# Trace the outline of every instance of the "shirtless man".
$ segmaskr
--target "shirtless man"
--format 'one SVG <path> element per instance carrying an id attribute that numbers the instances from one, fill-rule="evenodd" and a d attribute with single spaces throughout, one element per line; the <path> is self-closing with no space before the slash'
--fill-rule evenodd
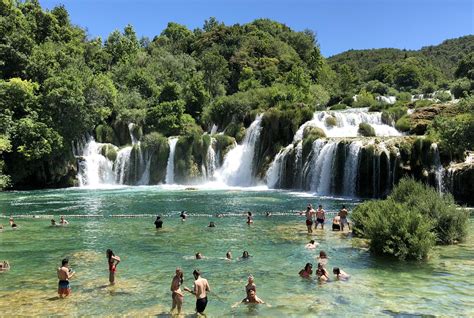
<path id="1" fill-rule="evenodd" d="M 339 211 L 338 216 L 340 216 L 341 231 L 345 230 L 344 229 L 344 225 L 347 224 L 348 226 L 349 231 L 350 229 L 350 225 L 347 219 L 348 213 L 348 211 L 344 205 L 343 205 L 341 210 Z"/>
<path id="2" fill-rule="evenodd" d="M 184 279 L 183 278 L 183 272 L 180 268 L 176 268 L 176 274 L 173 278 L 172 280 L 170 289 L 172 293 L 172 304 L 171 313 L 176 307 L 178 315 L 180 314 L 184 298 L 184 295 L 180 288 L 180 287 L 183 283 Z"/>
<path id="3" fill-rule="evenodd" d="M 57 269 L 57 276 L 59 280 L 58 287 L 58 293 L 60 298 L 68 297 L 71 292 L 71 290 L 69 284 L 69 280 L 75 273 L 69 269 L 69 263 L 68 259 L 63 259 L 62 262 L 62 266 Z"/>
<path id="4" fill-rule="evenodd" d="M 254 282 L 254 278 L 251 274 L 248 278 L 248 283 L 245 287 L 246 293 L 248 298 L 249 291 L 253 289 L 255 292 L 256 290 L 256 284 Z"/>
<path id="5" fill-rule="evenodd" d="M 61 216 L 60 218 L 60 222 L 58 222 L 62 225 L 66 225 L 70 223 L 66 220 L 65 220 L 64 216 Z"/>
<path id="6" fill-rule="evenodd" d="M 242 300 L 242 303 L 249 304 L 264 304 L 264 301 L 257 296 L 256 293 L 255 289 L 251 289 L 248 293 L 246 298 Z"/>
<path id="7" fill-rule="evenodd" d="M 309 234 L 313 233 L 312 229 L 314 210 L 311 204 L 308 204 L 306 211 L 303 213 L 305 213 L 307 230 L 308 230 L 308 234 Z"/>
<path id="8" fill-rule="evenodd" d="M 325 211 L 320 204 L 316 212 L 316 220 L 315 229 L 317 229 L 318 224 L 321 224 L 321 229 L 324 229 L 325 215 Z"/>
<path id="9" fill-rule="evenodd" d="M 194 270 L 193 275 L 195 279 L 194 286 L 194 288 L 195 289 L 191 290 L 185 286 L 184 290 L 189 292 L 195 295 L 196 297 L 196 312 L 199 314 L 203 314 L 207 305 L 208 300 L 207 299 L 207 292 L 210 292 L 210 287 L 208 283 L 207 279 L 201 277 L 201 274 L 199 270 Z"/>

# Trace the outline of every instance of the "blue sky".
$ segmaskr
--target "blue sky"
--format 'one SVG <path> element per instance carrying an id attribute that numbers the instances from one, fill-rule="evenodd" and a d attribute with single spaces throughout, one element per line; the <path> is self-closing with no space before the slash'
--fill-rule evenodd
<path id="1" fill-rule="evenodd" d="M 294 30 L 310 29 L 316 32 L 323 55 L 330 56 L 349 49 L 361 49 L 391 47 L 410 49 L 418 49 L 424 46 L 438 44 L 444 40 L 474 33 L 474 9 L 472 0 L 313 0 L 186 0 L 60 0 L 39 0 L 43 7 L 50 9 L 59 4 L 64 4 L 70 14 L 72 22 L 87 29 L 90 36 L 100 36 L 104 39 L 115 29 L 122 30 L 125 25 L 132 24 L 138 35 L 152 38 L 163 30 L 169 21 L 186 25 L 190 29 L 202 27 L 204 20 L 212 16 L 227 24 L 246 23 L 258 18 L 270 18 L 286 24 Z"/>

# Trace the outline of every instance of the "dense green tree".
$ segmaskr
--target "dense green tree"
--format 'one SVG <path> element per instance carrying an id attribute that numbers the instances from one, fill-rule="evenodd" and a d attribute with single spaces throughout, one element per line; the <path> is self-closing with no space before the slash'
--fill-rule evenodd
<path id="1" fill-rule="evenodd" d="M 472 80 L 474 80 L 474 53 L 472 52 L 471 52 L 462 59 L 458 65 L 455 72 L 455 75 L 457 78 L 466 77 Z"/>

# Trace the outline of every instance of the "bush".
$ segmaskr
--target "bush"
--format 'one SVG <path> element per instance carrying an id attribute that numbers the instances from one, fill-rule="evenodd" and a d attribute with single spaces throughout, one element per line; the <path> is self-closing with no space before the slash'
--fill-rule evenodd
<path id="1" fill-rule="evenodd" d="M 406 92 L 401 92 L 396 95 L 397 101 L 399 101 L 410 102 L 411 100 L 411 94 Z"/>
<path id="2" fill-rule="evenodd" d="M 373 137 L 377 134 L 375 134 L 375 130 L 370 124 L 366 123 L 360 123 L 359 126 L 358 133 L 363 136 L 366 137 Z"/>
<path id="3" fill-rule="evenodd" d="M 385 200 L 377 200 L 365 202 L 359 205 L 354 211 L 352 218 L 354 222 L 353 234 L 370 239 L 370 250 L 376 255 L 390 255 L 402 259 L 426 259 L 432 247 L 436 244 L 452 244 L 463 240 L 467 234 L 468 212 L 458 210 L 451 195 L 440 196 L 434 189 L 411 179 L 402 179 L 394 189 L 391 195 Z"/>
<path id="4" fill-rule="evenodd" d="M 335 117 L 331 116 L 330 116 L 326 118 L 325 121 L 326 126 L 335 126 L 337 125 L 337 121 Z"/>
<path id="5" fill-rule="evenodd" d="M 437 99 L 442 102 L 446 102 L 451 100 L 452 98 L 452 97 L 449 91 L 439 91 L 434 94 L 434 98 Z"/>
<path id="6" fill-rule="evenodd" d="M 472 86 L 470 81 L 466 78 L 462 78 L 457 80 L 452 84 L 451 88 L 451 92 L 454 96 L 456 99 L 463 97 L 467 95 L 469 95 Z"/>
<path id="7" fill-rule="evenodd" d="M 321 128 L 317 127 L 306 127 L 303 132 L 303 137 L 302 150 L 303 160 L 306 160 L 305 159 L 310 152 L 312 147 L 313 142 L 318 139 L 326 137 L 325 133 Z"/>
<path id="8" fill-rule="evenodd" d="M 337 104 L 330 107 L 330 110 L 343 110 L 349 107 L 350 106 L 348 106 L 345 104 L 344 104 L 340 103 L 342 104 Z"/>
<path id="9" fill-rule="evenodd" d="M 360 93 L 357 97 L 357 101 L 353 102 L 352 106 L 358 108 L 362 108 L 369 107 L 376 105 L 377 103 L 373 95 L 363 90 Z"/>
<path id="10" fill-rule="evenodd" d="M 410 117 L 406 114 L 396 121 L 395 128 L 400 131 L 402 132 L 406 132 L 410 131 L 411 128 Z"/>
<path id="11" fill-rule="evenodd" d="M 383 110 L 382 114 L 382 118 L 383 122 L 390 125 L 394 122 L 396 123 L 398 120 L 407 114 L 407 109 L 409 109 L 405 106 L 394 106 L 396 107 L 391 107 L 385 110 Z"/>

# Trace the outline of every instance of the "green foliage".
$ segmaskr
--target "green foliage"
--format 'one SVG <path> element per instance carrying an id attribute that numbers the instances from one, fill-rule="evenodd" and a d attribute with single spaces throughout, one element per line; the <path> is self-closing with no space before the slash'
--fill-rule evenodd
<path id="1" fill-rule="evenodd" d="M 361 123 L 359 124 L 358 133 L 361 135 L 365 137 L 374 137 L 375 135 L 375 131 L 373 127 L 370 124 L 366 123 Z"/>
<path id="2" fill-rule="evenodd" d="M 394 189 L 391 195 L 385 200 L 377 200 L 364 202 L 355 208 L 352 218 L 354 222 L 354 234 L 370 239 L 370 250 L 376 255 L 390 255 L 402 259 L 414 259 L 419 260 L 427 258 L 432 247 L 436 244 L 452 244 L 466 238 L 468 215 L 465 211 L 458 210 L 451 195 L 441 196 L 433 189 L 410 179 L 402 179 Z"/>
<path id="3" fill-rule="evenodd" d="M 469 80 L 465 78 L 460 78 L 453 82 L 451 86 L 451 92 L 454 96 L 456 99 L 461 98 L 471 94 L 474 88 L 474 82 Z"/>
<path id="4" fill-rule="evenodd" d="M 429 134 L 440 141 L 440 147 L 450 153 L 452 157 L 461 158 L 465 156 L 463 154 L 466 149 L 474 149 L 474 113 L 472 112 L 462 113 L 451 117 L 441 116 L 436 116 L 429 130 Z M 471 99 L 471 106 L 472 104 L 472 97 Z"/>
<path id="5" fill-rule="evenodd" d="M 304 131 L 303 132 L 302 153 L 303 158 L 306 158 L 309 154 L 311 152 L 312 146 L 315 140 L 322 138 L 326 138 L 325 132 L 320 128 L 318 127 L 306 127 Z"/>
<path id="6" fill-rule="evenodd" d="M 409 115 L 406 114 L 397 120 L 395 125 L 396 129 L 403 132 L 407 132 L 410 131 L 411 127 L 411 124 Z"/>
<path id="7" fill-rule="evenodd" d="M 396 95 L 397 101 L 406 102 L 410 102 L 411 100 L 411 94 L 406 92 L 400 92 L 400 93 Z"/>
<path id="8" fill-rule="evenodd" d="M 464 56 L 462 60 L 459 63 L 456 69 L 455 74 L 456 78 L 460 78 L 465 77 L 471 80 L 474 80 L 474 52 L 473 54 L 472 51 L 468 55 Z"/>
<path id="9" fill-rule="evenodd" d="M 178 133 L 181 127 L 181 118 L 184 112 L 184 102 L 180 101 L 174 101 L 170 102 L 165 102 L 161 103 L 154 107 L 152 107 L 147 110 L 146 119 L 145 119 L 147 131 L 160 131 L 167 135 L 174 135 Z"/>
<path id="10" fill-rule="evenodd" d="M 451 100 L 451 94 L 449 92 L 443 91 L 439 91 L 434 94 L 434 98 L 437 99 L 442 102 L 446 102 Z"/>
<path id="11" fill-rule="evenodd" d="M 342 104 L 337 104 L 330 107 L 330 110 L 343 110 L 348 108 L 348 106 L 344 104 L 340 103 Z"/>
<path id="12" fill-rule="evenodd" d="M 352 106 L 358 108 L 367 107 L 371 107 L 377 104 L 377 103 L 373 95 L 370 93 L 364 90 L 362 90 L 357 96 L 357 100 L 353 102 Z"/>

